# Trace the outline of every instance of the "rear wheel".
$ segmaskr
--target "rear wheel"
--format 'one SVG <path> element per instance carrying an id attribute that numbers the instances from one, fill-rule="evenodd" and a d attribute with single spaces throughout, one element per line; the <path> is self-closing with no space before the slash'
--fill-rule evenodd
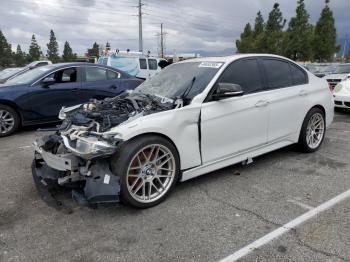
<path id="1" fill-rule="evenodd" d="M 164 138 L 156 136 L 143 136 L 131 141 L 120 147 L 116 155 L 112 157 L 112 162 L 111 164 L 113 172 L 121 178 L 121 197 L 124 202 L 135 207 L 142 208 L 146 208 L 154 206 L 164 200 L 169 194 L 177 182 L 179 173 L 179 158 L 176 150 L 172 143 Z"/>
<path id="2" fill-rule="evenodd" d="M 8 136 L 15 132 L 18 128 L 20 124 L 20 119 L 16 111 L 12 108 L 8 106 L 4 105 L 0 105 L 0 137 L 3 137 Z"/>
<path id="3" fill-rule="evenodd" d="M 323 141 L 325 135 L 326 127 L 325 122 L 325 118 L 324 114 L 322 110 L 318 108 L 312 108 L 308 113 L 305 118 L 302 127 L 298 143 L 302 151 L 307 152 L 313 152 L 319 149 Z"/>

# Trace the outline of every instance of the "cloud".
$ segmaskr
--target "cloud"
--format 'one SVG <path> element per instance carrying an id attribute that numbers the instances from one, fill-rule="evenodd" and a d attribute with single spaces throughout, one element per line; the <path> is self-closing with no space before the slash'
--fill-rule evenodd
<path id="1" fill-rule="evenodd" d="M 60 44 L 60 51 L 62 51 L 64 41 L 69 41 L 74 51 L 83 54 L 95 41 L 104 45 L 108 40 L 111 44 L 112 48 L 138 50 L 138 33 L 137 0 L 120 0 L 113 2 L 105 0 L 22 0 L 0 0 L 2 7 L 0 11 L 0 28 L 8 39 L 10 43 L 19 44 L 26 50 L 29 46 L 32 33 L 36 35 L 38 41 L 44 52 L 49 38 L 49 30 L 53 29 Z M 229 0 L 143 0 L 143 25 L 144 49 L 156 53 L 159 45 L 159 39 L 160 23 L 164 23 L 164 29 L 167 33 L 166 38 L 166 48 L 168 52 L 180 52 L 192 50 L 202 50 L 210 52 L 232 49 L 244 26 L 248 22 L 253 23 L 257 12 L 261 10 L 266 20 L 275 0 L 258 1 L 254 0 L 237 1 Z M 333 0 L 330 4 L 335 17 L 338 36 L 343 37 L 350 33 L 350 23 L 348 19 L 349 0 Z M 324 5 L 324 1 L 305 0 L 306 6 L 310 14 L 310 20 L 313 24 L 317 20 Z M 285 18 L 290 19 L 295 13 L 296 1 L 279 0 L 280 6 Z"/>

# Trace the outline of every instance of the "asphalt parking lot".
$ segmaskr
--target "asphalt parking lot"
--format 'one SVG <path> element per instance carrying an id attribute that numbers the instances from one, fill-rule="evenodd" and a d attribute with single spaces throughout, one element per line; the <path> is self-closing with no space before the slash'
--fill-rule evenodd
<path id="1" fill-rule="evenodd" d="M 32 179 L 30 167 L 33 156 L 31 144 L 35 137 L 42 135 L 32 127 L 14 135 L 0 140 L 0 261 L 216 261 L 224 258 L 292 220 L 338 195 L 350 189 L 350 112 L 336 114 L 334 122 L 328 131 L 323 145 L 319 151 L 313 154 L 302 154 L 290 147 L 257 158 L 249 166 L 235 165 L 192 180 L 179 184 L 167 200 L 158 206 L 145 210 L 137 210 L 121 205 L 109 204 L 93 209 L 79 206 L 65 194 L 60 196 L 62 201 L 74 211 L 69 215 L 46 205 L 38 195 Z M 314 217 L 278 238 L 243 257 L 240 261 L 350 261 L 350 197 Z"/>

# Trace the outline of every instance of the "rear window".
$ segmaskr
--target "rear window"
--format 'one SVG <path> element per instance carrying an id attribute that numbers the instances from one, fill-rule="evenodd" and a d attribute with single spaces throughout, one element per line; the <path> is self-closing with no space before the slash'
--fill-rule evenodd
<path id="1" fill-rule="evenodd" d="M 278 60 L 274 59 L 263 59 L 263 64 L 265 69 L 268 87 L 270 89 L 280 88 L 292 86 L 293 84 L 292 76 L 289 64 L 287 61 Z"/>
<path id="2" fill-rule="evenodd" d="M 146 59 L 141 58 L 140 60 L 139 58 L 140 65 L 140 69 L 147 69 L 147 63 Z"/>
<path id="3" fill-rule="evenodd" d="M 148 65 L 150 70 L 157 70 L 158 66 L 157 60 L 153 59 L 148 59 Z"/>

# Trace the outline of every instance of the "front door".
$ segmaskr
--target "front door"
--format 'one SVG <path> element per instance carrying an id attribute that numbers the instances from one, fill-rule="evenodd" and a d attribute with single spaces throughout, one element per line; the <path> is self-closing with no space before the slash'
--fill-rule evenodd
<path id="1" fill-rule="evenodd" d="M 31 122 L 39 121 L 41 122 L 54 120 L 58 118 L 58 114 L 61 108 L 75 105 L 81 103 L 81 87 L 80 72 L 78 67 L 70 67 L 55 71 L 37 84 L 31 87 L 32 91 L 23 104 L 23 110 L 26 117 L 24 118 Z M 45 79 L 50 81 L 50 83 L 44 83 Z"/>
<path id="2" fill-rule="evenodd" d="M 262 75 L 256 59 L 243 59 L 234 62 L 226 68 L 218 82 L 239 84 L 245 92 L 243 96 L 229 98 L 218 101 L 209 101 L 203 103 L 201 111 L 201 140 L 202 158 L 203 164 L 246 151 L 265 144 L 267 141 L 268 117 L 269 117 L 268 96 L 262 87 Z M 215 88 L 212 92 L 215 92 Z"/>

